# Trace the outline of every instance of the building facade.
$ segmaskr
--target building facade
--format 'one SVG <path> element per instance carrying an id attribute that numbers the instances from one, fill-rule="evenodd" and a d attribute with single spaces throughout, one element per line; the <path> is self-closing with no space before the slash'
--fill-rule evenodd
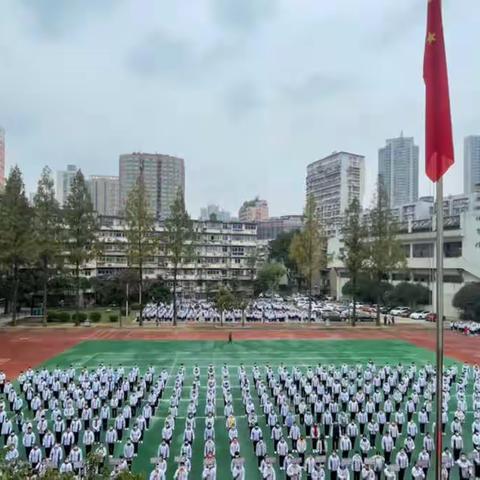
<path id="1" fill-rule="evenodd" d="M 78 170 L 75 165 L 67 165 L 67 169 L 63 171 L 56 171 L 56 179 L 55 188 L 56 198 L 60 205 L 60 206 L 64 206 L 70 192 L 76 174 Z"/>
<path id="2" fill-rule="evenodd" d="M 306 197 L 312 195 L 316 203 L 318 217 L 324 226 L 325 232 L 329 237 L 334 236 L 338 230 L 342 220 L 342 216 L 352 200 L 356 197 L 362 205 L 364 193 L 365 173 L 365 158 L 364 156 L 341 151 L 334 153 L 307 166 L 306 187 Z"/>
<path id="3" fill-rule="evenodd" d="M 115 176 L 103 176 L 98 175 L 94 176 L 90 176 L 87 182 L 87 184 L 91 197 L 94 210 L 100 215 L 114 216 L 119 215 L 120 210 L 119 187 L 119 177 Z"/>
<path id="4" fill-rule="evenodd" d="M 267 220 L 257 223 L 257 236 L 259 240 L 266 240 L 270 241 L 276 239 L 280 234 L 297 230 L 301 230 L 303 227 L 303 215 L 285 215 L 287 216 L 271 217 Z"/>
<path id="5" fill-rule="evenodd" d="M 419 148 L 414 143 L 413 137 L 404 137 L 402 133 L 400 137 L 386 140 L 386 147 L 379 149 L 378 160 L 378 168 L 379 180 L 386 192 L 390 201 L 390 206 L 394 207 L 418 201 L 419 170 Z"/>
<path id="6" fill-rule="evenodd" d="M 231 220 L 231 213 L 222 209 L 217 205 L 211 204 L 206 207 L 201 209 L 200 217 L 199 219 L 204 221 L 212 219 L 212 215 L 219 221 L 223 222 L 227 222 Z"/>
<path id="7" fill-rule="evenodd" d="M 0 127 L 0 189 L 4 188 L 5 182 L 5 131 L 4 129 Z"/>
<path id="8" fill-rule="evenodd" d="M 468 282 L 480 282 L 480 209 L 476 211 L 466 211 L 457 215 L 445 217 L 444 222 L 444 310 L 447 318 L 457 318 L 459 313 L 452 305 L 453 296 Z M 406 252 L 407 267 L 405 271 L 391 272 L 388 280 L 394 284 L 404 281 L 419 283 L 429 288 L 432 294 L 432 305 L 425 307 L 432 309 L 436 302 L 435 291 L 436 257 L 436 234 L 434 216 L 426 219 L 416 220 L 400 224 L 399 238 Z M 331 294 L 338 299 L 342 298 L 342 288 L 349 279 L 349 274 L 341 260 L 342 256 L 343 243 L 340 237 L 329 239 L 328 250 Z"/>
<path id="9" fill-rule="evenodd" d="M 185 177 L 184 160 L 180 158 L 161 154 L 136 153 L 120 155 L 119 164 L 120 209 L 124 210 L 129 192 L 136 183 L 141 171 L 143 173 L 145 186 L 148 193 L 151 211 L 158 219 L 162 220 L 166 218 L 170 215 L 170 209 L 179 190 L 183 193 L 185 192 Z"/>
<path id="10" fill-rule="evenodd" d="M 259 222 L 267 220 L 269 216 L 268 204 L 266 200 L 262 200 L 257 197 L 250 201 L 245 201 L 239 210 L 239 222 Z"/>
<path id="11" fill-rule="evenodd" d="M 255 223 L 195 221 L 194 259 L 180 266 L 178 273 L 178 286 L 180 296 L 188 298 L 198 297 L 203 298 L 215 293 L 222 286 L 229 286 L 237 292 L 250 292 L 258 266 L 252 266 L 251 258 L 258 255 L 257 228 Z M 125 220 L 120 217 L 100 217 L 101 228 L 99 234 L 99 239 L 103 245 L 101 257 L 89 261 L 83 265 L 82 272 L 85 277 L 110 276 L 128 268 L 127 259 L 127 241 Z M 163 278 L 171 288 L 173 277 L 173 267 L 161 241 L 164 227 L 162 222 L 157 222 L 156 230 L 160 243 L 159 249 L 144 266 L 144 278 Z"/>
<path id="12" fill-rule="evenodd" d="M 465 138 L 464 143 L 464 193 L 469 194 L 476 191 L 480 188 L 480 135 L 473 135 Z"/>

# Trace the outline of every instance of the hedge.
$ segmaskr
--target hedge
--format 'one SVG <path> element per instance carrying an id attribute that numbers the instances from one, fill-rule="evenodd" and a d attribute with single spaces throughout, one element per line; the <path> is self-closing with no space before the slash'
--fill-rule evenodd
<path id="1" fill-rule="evenodd" d="M 81 312 L 72 314 L 72 321 L 79 323 L 85 322 L 87 320 L 87 316 L 85 313 Z"/>
<path id="2" fill-rule="evenodd" d="M 94 323 L 97 323 L 101 321 L 102 314 L 101 313 L 97 311 L 92 311 L 94 312 L 90 312 L 88 316 L 90 320 Z"/>
<path id="3" fill-rule="evenodd" d="M 47 314 L 47 320 L 50 322 L 56 322 L 67 323 L 71 321 L 71 317 L 69 313 L 68 312 L 60 311 L 49 311 Z"/>
<path id="4" fill-rule="evenodd" d="M 119 315 L 110 315 L 109 318 L 110 322 L 113 323 L 118 322 L 119 317 L 117 316 Z"/>

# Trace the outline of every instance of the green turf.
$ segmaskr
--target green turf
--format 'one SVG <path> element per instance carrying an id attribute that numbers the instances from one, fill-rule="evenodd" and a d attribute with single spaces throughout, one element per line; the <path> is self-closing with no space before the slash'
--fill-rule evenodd
<path id="1" fill-rule="evenodd" d="M 296 365 L 301 367 L 314 366 L 318 363 L 335 364 L 347 363 L 351 364 L 364 363 L 371 359 L 379 365 L 387 363 L 408 363 L 414 361 L 419 365 L 435 360 L 433 353 L 402 341 L 339 340 L 323 341 L 246 341 L 229 344 L 223 342 L 189 341 L 185 342 L 149 341 L 93 341 L 83 342 L 62 354 L 44 363 L 45 367 L 66 367 L 72 364 L 78 367 L 95 367 L 100 363 L 129 367 L 138 365 L 142 371 L 151 364 L 155 365 L 158 374 L 163 367 L 174 375 L 182 362 L 188 368 L 175 431 L 177 435 L 172 443 L 168 478 L 173 478 L 174 458 L 179 452 L 192 378 L 192 366 L 197 363 L 202 369 L 202 388 L 205 384 L 206 368 L 211 362 L 216 366 L 217 384 L 217 418 L 215 426 L 217 453 L 217 479 L 231 479 L 227 431 L 225 425 L 221 387 L 221 367 L 225 361 L 230 367 L 230 379 L 234 396 L 234 411 L 237 416 L 241 448 L 241 455 L 245 458 L 248 480 L 260 478 L 250 441 L 248 428 L 240 395 L 237 373 L 237 366 L 243 362 L 247 368 L 255 363 L 277 365 L 282 362 L 289 366 Z M 155 417 L 146 435 L 139 454 L 134 463 L 134 471 L 149 473 L 153 467 L 148 460 L 156 454 L 173 384 L 172 378 L 168 384 Z M 205 394 L 204 389 L 199 400 L 196 437 L 193 447 L 192 472 L 190 478 L 200 479 L 203 457 L 203 441 Z M 270 436 L 264 417 L 259 414 L 259 422 L 266 438 Z M 267 442 L 269 453 L 274 454 L 269 437 Z M 470 448 L 471 437 L 466 434 L 466 447 Z M 254 395 L 257 410 L 260 414 L 258 398 Z M 115 454 L 120 455 L 121 448 L 119 444 Z M 471 422 L 471 412 L 466 422 Z M 251 379 L 250 368 L 248 372 Z"/>

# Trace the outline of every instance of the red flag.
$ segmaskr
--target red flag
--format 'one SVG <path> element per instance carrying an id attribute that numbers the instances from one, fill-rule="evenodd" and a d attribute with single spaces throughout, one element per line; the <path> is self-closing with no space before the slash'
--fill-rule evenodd
<path id="1" fill-rule="evenodd" d="M 443 31 L 442 20 L 441 0 L 428 0 L 428 7 L 427 30 L 424 60 L 424 79 L 426 87 L 426 174 L 434 182 L 439 180 L 454 162 L 454 155 L 449 94 L 447 66 Z"/>

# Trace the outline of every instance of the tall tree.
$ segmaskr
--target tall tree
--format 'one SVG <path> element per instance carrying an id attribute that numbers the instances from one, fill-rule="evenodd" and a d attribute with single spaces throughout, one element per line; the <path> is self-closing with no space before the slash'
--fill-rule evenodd
<path id="1" fill-rule="evenodd" d="M 260 259 L 259 252 L 257 246 L 255 246 L 248 249 L 248 254 L 246 258 L 246 263 L 250 276 L 250 280 L 251 290 L 250 289 L 251 296 L 252 301 L 255 294 L 255 281 L 257 273 L 258 264 L 260 263 Z"/>
<path id="2" fill-rule="evenodd" d="M 79 325 L 79 313 L 81 306 L 80 290 L 81 284 L 80 269 L 83 264 L 97 255 L 100 246 L 97 240 L 98 225 L 97 220 L 83 174 L 79 169 L 73 180 L 70 193 L 67 198 L 64 208 L 64 218 L 67 231 L 66 247 L 68 252 L 68 258 L 69 262 L 74 268 L 75 285 L 76 307 L 75 323 Z"/>
<path id="3" fill-rule="evenodd" d="M 217 309 L 220 313 L 220 322 L 223 327 L 224 313 L 226 310 L 230 310 L 236 307 L 237 303 L 236 298 L 233 292 L 229 289 L 221 286 L 215 297 L 215 305 Z"/>
<path id="4" fill-rule="evenodd" d="M 294 237 L 300 230 L 292 230 L 292 231 L 280 233 L 277 238 L 269 242 L 269 259 L 272 260 L 283 263 L 287 270 L 287 275 L 289 284 L 293 284 L 294 280 L 298 283 L 299 277 L 296 263 L 292 259 L 290 255 L 290 246 Z"/>
<path id="5" fill-rule="evenodd" d="M 316 203 L 313 195 L 308 195 L 304 212 L 304 226 L 303 230 L 295 234 L 291 242 L 290 249 L 290 256 L 297 266 L 298 270 L 304 277 L 307 283 L 309 300 L 308 310 L 310 322 L 312 318 L 312 293 L 314 277 L 320 274 L 321 269 L 325 268 L 326 264 L 326 240 L 324 235 L 322 226 L 318 218 L 316 208 Z"/>
<path id="6" fill-rule="evenodd" d="M 358 277 L 365 267 L 368 253 L 367 244 L 367 231 L 365 223 L 362 220 L 362 213 L 360 203 L 358 198 L 354 197 L 345 212 L 344 221 L 342 228 L 343 248 L 342 260 L 350 275 L 353 308 L 351 320 L 352 326 L 355 326 L 356 320 L 356 307 L 357 295 Z"/>
<path id="7" fill-rule="evenodd" d="M 127 229 L 128 251 L 127 253 L 129 266 L 138 268 L 138 287 L 140 311 L 139 324 L 143 326 L 143 306 L 144 300 L 143 283 L 144 265 L 155 254 L 158 244 L 158 240 L 155 234 L 155 219 L 149 208 L 150 202 L 145 186 L 143 172 L 141 172 L 134 187 L 130 191 L 127 199 L 125 212 L 128 230 Z"/>
<path id="8" fill-rule="evenodd" d="M 16 326 L 18 302 L 19 275 L 20 269 L 29 263 L 33 256 L 33 250 L 34 244 L 32 236 L 32 212 L 27 200 L 21 170 L 16 166 L 11 169 L 3 191 L 0 195 L 0 223 L 1 227 L 0 242 L 0 264 L 5 266 L 12 281 L 11 290 L 12 324 Z"/>
<path id="9" fill-rule="evenodd" d="M 389 273 L 396 269 L 404 269 L 406 262 L 405 252 L 400 242 L 397 237 L 398 233 L 398 226 L 396 221 L 391 212 L 388 196 L 381 182 L 379 182 L 377 188 L 372 207 L 368 216 L 368 250 L 367 267 L 378 286 L 382 283 Z M 378 327 L 380 324 L 380 309 L 381 299 L 380 288 L 378 288 L 377 309 L 376 321 Z"/>
<path id="10" fill-rule="evenodd" d="M 52 269 L 60 264 L 63 244 L 62 243 L 62 220 L 60 207 L 55 197 L 54 184 L 50 169 L 45 166 L 38 182 L 37 191 L 34 197 L 33 222 L 36 255 L 42 274 L 42 291 L 43 325 L 47 324 L 48 285 Z"/>
<path id="11" fill-rule="evenodd" d="M 165 251 L 167 256 L 173 267 L 173 282 L 172 289 L 173 311 L 173 324 L 177 325 L 177 283 L 179 267 L 185 262 L 192 259 L 194 255 L 194 246 L 195 236 L 193 228 L 193 222 L 186 211 L 184 202 L 183 191 L 179 189 L 171 208 L 171 213 L 165 222 Z"/>
<path id="12" fill-rule="evenodd" d="M 257 291 L 260 293 L 276 293 L 278 290 L 279 284 L 282 278 L 286 273 L 286 269 L 283 264 L 276 262 L 270 262 L 263 265 L 261 269 L 258 272 L 256 281 L 257 287 Z"/>

